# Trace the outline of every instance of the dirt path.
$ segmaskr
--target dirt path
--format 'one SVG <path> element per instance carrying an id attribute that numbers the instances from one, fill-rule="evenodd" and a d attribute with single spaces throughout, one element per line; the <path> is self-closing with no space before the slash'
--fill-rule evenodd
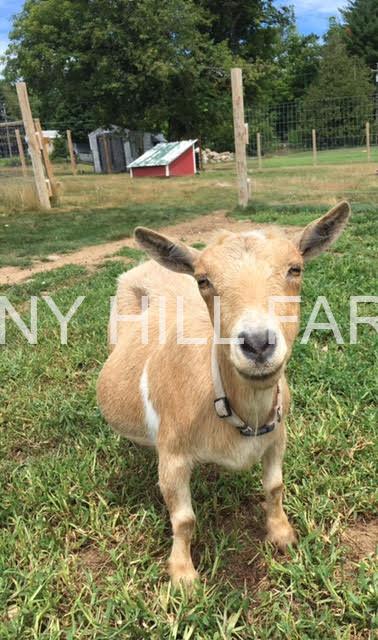
<path id="1" fill-rule="evenodd" d="M 121 240 L 85 247 L 69 254 L 55 255 L 50 256 L 50 261 L 36 261 L 30 268 L 7 267 L 0 268 L 0 285 L 7 285 L 16 284 L 29 279 L 41 272 L 50 271 L 68 265 L 80 265 L 89 268 L 93 268 L 98 264 L 111 257 L 123 247 L 135 247 L 134 239 L 126 238 Z M 248 227 L 260 228 L 267 225 L 253 224 L 249 220 L 239 221 L 226 217 L 226 211 L 218 211 L 211 214 L 159 229 L 163 233 L 182 240 L 189 244 L 200 242 L 207 243 L 217 230 L 226 229 L 236 232 L 244 230 Z"/>

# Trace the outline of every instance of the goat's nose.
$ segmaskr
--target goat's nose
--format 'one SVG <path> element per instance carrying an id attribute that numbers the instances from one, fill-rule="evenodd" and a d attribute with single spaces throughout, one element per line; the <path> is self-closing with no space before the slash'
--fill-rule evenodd
<path id="1" fill-rule="evenodd" d="M 270 330 L 262 330 L 248 333 L 246 332 L 241 332 L 237 337 L 244 342 L 239 343 L 244 356 L 252 360 L 264 361 L 273 354 L 276 346 L 276 335 L 274 331 Z"/>

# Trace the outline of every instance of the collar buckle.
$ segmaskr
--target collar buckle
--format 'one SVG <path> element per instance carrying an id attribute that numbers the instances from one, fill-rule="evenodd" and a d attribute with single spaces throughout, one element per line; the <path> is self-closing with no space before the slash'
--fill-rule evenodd
<path id="1" fill-rule="evenodd" d="M 225 396 L 214 399 L 214 404 L 215 410 L 219 418 L 224 419 L 232 416 L 232 411 L 228 398 Z"/>
<path id="2" fill-rule="evenodd" d="M 240 434 L 246 437 L 254 437 L 258 435 L 259 435 L 257 427 L 253 427 L 247 424 L 244 424 L 239 427 L 239 430 Z"/>

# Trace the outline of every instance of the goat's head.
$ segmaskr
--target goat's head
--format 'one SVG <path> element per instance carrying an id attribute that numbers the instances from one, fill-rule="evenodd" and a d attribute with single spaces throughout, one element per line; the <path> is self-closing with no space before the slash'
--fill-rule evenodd
<path id="1" fill-rule="evenodd" d="M 350 213 L 350 208 L 347 202 L 341 202 L 322 217 L 309 224 L 302 232 L 292 239 L 275 227 L 263 231 L 257 230 L 236 234 L 228 232 L 221 233 L 215 242 L 201 252 L 148 229 L 138 227 L 135 232 L 136 239 L 149 255 L 162 265 L 174 271 L 191 275 L 196 279 L 201 294 L 208 308 L 212 322 L 218 307 L 219 311 L 221 337 L 233 339 L 224 348 L 230 361 L 241 375 L 248 378 L 258 386 L 266 386 L 278 379 L 290 355 L 293 343 L 298 331 L 299 319 L 299 297 L 304 262 L 322 252 L 338 238 L 344 228 Z"/>

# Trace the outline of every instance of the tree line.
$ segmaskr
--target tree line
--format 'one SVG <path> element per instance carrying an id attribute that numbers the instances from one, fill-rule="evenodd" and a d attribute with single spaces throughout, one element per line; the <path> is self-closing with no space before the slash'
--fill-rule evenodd
<path id="1" fill-rule="evenodd" d="M 62 129 L 71 128 L 77 140 L 85 140 L 89 131 L 99 126 L 114 124 L 128 128 L 164 132 L 168 138 L 199 137 L 208 145 L 218 149 L 231 148 L 233 143 L 230 85 L 230 69 L 234 66 L 242 66 L 246 106 L 258 107 L 298 100 L 315 109 L 326 98 L 356 95 L 369 99 L 375 88 L 371 69 L 378 61 L 378 5 L 376 0 L 350 0 L 339 23 L 333 20 L 323 41 L 315 34 L 303 36 L 296 29 L 293 8 L 279 7 L 271 0 L 170 0 L 26 0 L 20 13 L 15 16 L 5 59 L 4 79 L 0 83 L 0 95 L 6 104 L 8 117 L 17 117 L 17 101 L 14 94 L 14 83 L 21 79 L 27 81 L 34 109 L 46 127 Z"/>

